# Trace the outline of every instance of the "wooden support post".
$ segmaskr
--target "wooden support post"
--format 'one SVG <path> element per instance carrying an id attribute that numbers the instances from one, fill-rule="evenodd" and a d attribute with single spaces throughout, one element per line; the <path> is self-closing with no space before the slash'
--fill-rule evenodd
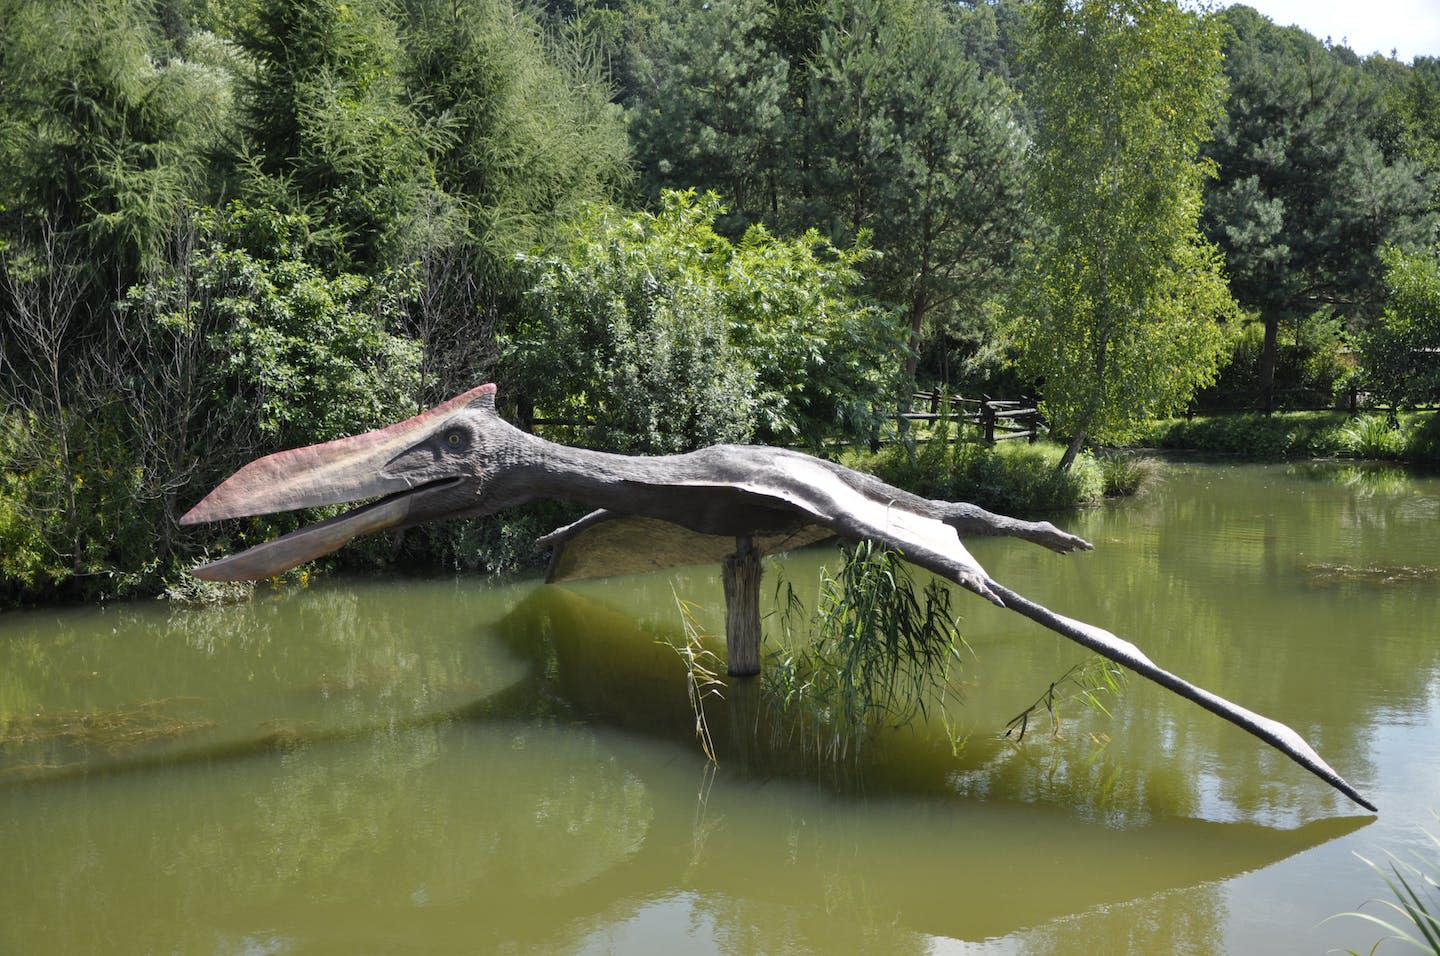
<path id="1" fill-rule="evenodd" d="M 759 673 L 761 631 L 759 602 L 761 574 L 761 558 L 750 537 L 736 537 L 736 551 L 725 559 L 723 567 L 723 580 L 726 605 L 726 622 L 728 673 L 732 676 L 751 676 Z"/>

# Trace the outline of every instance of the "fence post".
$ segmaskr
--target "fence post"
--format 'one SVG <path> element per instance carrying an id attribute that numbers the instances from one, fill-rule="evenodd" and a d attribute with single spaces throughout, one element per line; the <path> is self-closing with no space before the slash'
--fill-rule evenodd
<path id="1" fill-rule="evenodd" d="M 995 410 L 988 395 L 982 396 L 981 411 L 982 424 L 985 444 L 992 446 L 995 444 Z"/>

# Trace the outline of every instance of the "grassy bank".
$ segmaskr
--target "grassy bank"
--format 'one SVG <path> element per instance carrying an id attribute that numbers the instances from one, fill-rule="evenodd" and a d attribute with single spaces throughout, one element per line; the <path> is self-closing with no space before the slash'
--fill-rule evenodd
<path id="1" fill-rule="evenodd" d="M 979 444 L 930 441 L 912 450 L 901 443 L 884 447 L 877 453 L 857 451 L 847 454 L 841 461 L 849 466 L 926 497 L 971 502 L 989 510 L 1015 515 L 1029 515 L 1095 503 L 1106 497 L 1136 493 L 1155 469 L 1152 461 L 1129 456 L 1099 457 L 1083 454 L 1066 473 L 1056 471 L 1064 447 L 1046 442 L 1031 445 L 1017 442 L 1003 443 L 992 448 Z"/>
<path id="2" fill-rule="evenodd" d="M 1338 457 L 1401 461 L 1422 464 L 1440 464 L 1440 412 L 1402 413 L 1394 421 L 1381 412 L 1356 416 L 1329 411 L 1279 413 L 1269 416 L 1253 413 L 1166 420 L 1154 424 L 1142 442 L 1153 447 L 1227 454 L 1263 461 L 1297 458 Z"/>

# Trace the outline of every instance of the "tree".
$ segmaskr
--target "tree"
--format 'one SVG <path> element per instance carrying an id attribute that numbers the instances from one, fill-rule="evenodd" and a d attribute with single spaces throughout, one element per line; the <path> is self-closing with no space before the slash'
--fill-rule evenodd
<path id="1" fill-rule="evenodd" d="M 1382 297 L 1380 250 L 1391 242 L 1409 247 L 1429 241 L 1433 227 L 1428 190 L 1416 162 L 1398 156 L 1389 162 L 1367 133 L 1379 119 L 1375 93 L 1359 66 L 1297 28 L 1279 28 L 1248 7 L 1235 6 L 1223 15 L 1231 30 L 1226 43 L 1225 67 L 1231 90 L 1226 113 L 1207 152 L 1219 169 L 1206 197 L 1205 231 L 1226 254 L 1231 290 L 1244 307 L 1258 311 L 1265 328 L 1259 388 L 1263 412 L 1276 407 L 1275 382 L 1280 326 L 1329 305 L 1360 321 L 1376 313 Z"/>
<path id="2" fill-rule="evenodd" d="M 523 272 L 515 267 L 516 256 L 554 248 L 568 223 L 583 215 L 587 204 L 612 200 L 629 177 L 629 147 L 620 110 L 612 103 L 596 63 L 573 45 L 548 41 L 533 18 L 509 2 L 411 0 L 405 6 L 403 41 L 407 53 L 405 79 L 415 112 L 427 124 L 447 132 L 433 156 L 438 189 L 426 214 L 428 235 L 418 246 L 423 291 L 412 312 L 415 332 L 425 345 L 428 389 L 443 398 L 489 372 L 498 352 L 495 337 L 503 316 L 514 311 L 524 293 Z"/>
<path id="3" fill-rule="evenodd" d="M 399 69 L 402 59 L 396 26 L 376 0 L 275 0 L 250 6 L 235 39 L 255 64 L 241 86 L 240 109 L 243 138 L 238 162 L 243 193 L 251 203 L 306 216 L 329 231 L 316 230 L 313 258 L 324 251 L 325 266 L 333 271 L 355 270 L 381 272 L 410 258 L 424 215 L 436 202 L 432 154 L 448 137 L 441 125 L 422 122 L 408 102 Z"/>
<path id="4" fill-rule="evenodd" d="M 723 194 L 730 212 L 722 228 L 736 236 L 755 221 L 778 222 L 781 201 L 792 189 L 791 117 L 786 114 L 789 64 L 768 38 L 770 3 L 766 0 L 689 0 L 663 8 L 659 25 L 635 52 L 635 90 L 628 112 L 641 169 L 641 188 L 653 202 L 662 190 L 699 186 Z"/>
<path id="5" fill-rule="evenodd" d="M 1215 375 L 1226 341 L 1217 320 L 1232 314 L 1233 304 L 1224 286 L 1219 255 L 1198 233 L 1201 184 L 1210 167 L 1196 155 L 1223 106 L 1219 21 L 1184 11 L 1166 0 L 1044 0 L 1031 8 L 1030 86 L 1037 125 L 1033 161 L 1033 200 L 1046 225 L 1027 253 L 1028 278 L 1015 297 L 1016 341 L 1023 370 L 1043 383 L 1044 406 L 1055 429 L 1071 439 L 1060 469 L 1068 468 L 1088 436 L 1123 437 L 1139 422 L 1174 411 Z"/>
<path id="6" fill-rule="evenodd" d="M 1382 401 L 1400 405 L 1414 405 L 1434 402 L 1440 398 L 1440 245 L 1425 252 L 1407 252 L 1394 246 L 1383 250 L 1381 256 L 1386 267 L 1385 283 L 1389 294 L 1386 308 L 1378 323 L 1360 339 L 1368 385 Z"/>
<path id="7" fill-rule="evenodd" d="M 1379 96 L 1381 111 L 1373 135 L 1389 162 L 1403 157 L 1418 163 L 1424 168 L 1434 191 L 1436 202 L 1440 206 L 1440 57 L 1416 57 L 1410 66 L 1377 56 L 1366 59 L 1365 70 L 1378 78 L 1380 89 Z"/>
<path id="8" fill-rule="evenodd" d="M 813 226 L 845 247 L 863 235 L 879 254 L 864 267 L 870 293 L 905 310 L 912 331 L 900 367 L 913 376 L 922 336 L 955 320 L 972 326 L 1009 268 L 1024 225 L 1020 201 L 1023 142 L 1004 83 L 967 60 L 968 26 L 963 13 L 935 0 L 803 0 L 769 3 L 758 0 L 723 0 L 669 11 L 634 56 L 642 67 L 629 108 L 646 190 L 683 186 L 717 190 L 733 212 L 719 227 L 733 238 L 755 221 L 791 236 Z"/>
<path id="9" fill-rule="evenodd" d="M 1008 93 L 998 79 L 984 75 L 963 55 L 964 40 L 952 15 L 929 2 L 883 4 L 875 0 L 836 0 L 812 64 L 806 135 L 810 161 L 803 218 L 825 223 L 834 242 L 848 242 L 865 232 L 881 256 L 869 271 L 877 294 L 903 308 L 910 326 L 909 352 L 903 365 L 908 378 L 916 372 L 921 337 L 939 316 L 958 316 L 973 323 L 983 301 L 1000 285 L 1023 233 L 1021 168 L 1024 143 L 1011 114 Z"/>
<path id="10" fill-rule="evenodd" d="M 82 244 L 88 298 L 97 313 L 156 259 L 182 206 L 205 187 L 206 154 L 219 144 L 229 79 L 179 56 L 159 42 L 137 6 L 120 0 L 67 0 L 57 3 L 8 0 L 0 7 L 0 204 L 7 236 L 35 249 L 48 243 L 53 230 Z"/>

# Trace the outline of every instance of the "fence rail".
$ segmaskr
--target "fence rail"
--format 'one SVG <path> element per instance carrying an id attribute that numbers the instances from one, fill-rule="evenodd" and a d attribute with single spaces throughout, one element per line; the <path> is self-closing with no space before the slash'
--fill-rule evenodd
<path id="1" fill-rule="evenodd" d="M 933 422 L 943 418 L 977 426 L 985 443 L 991 445 L 1001 441 L 1022 439 L 1033 444 L 1040 436 L 1046 424 L 1033 399 L 999 400 L 984 396 L 978 399 L 948 396 L 936 391 L 912 393 L 909 409 L 896 416 L 904 421 L 921 422 Z"/>

